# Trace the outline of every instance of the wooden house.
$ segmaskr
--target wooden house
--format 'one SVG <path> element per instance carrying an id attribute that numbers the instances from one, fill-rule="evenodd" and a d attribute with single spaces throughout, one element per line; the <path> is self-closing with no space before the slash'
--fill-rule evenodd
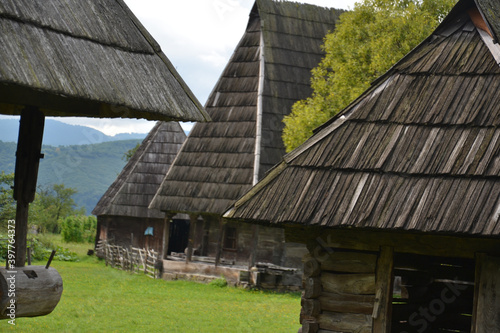
<path id="1" fill-rule="evenodd" d="M 186 138 L 186 135 L 178 122 L 157 122 L 154 127 L 130 159 L 116 179 L 98 202 L 92 213 L 97 216 L 98 223 L 97 227 L 96 244 L 100 240 L 105 240 L 115 245 L 126 247 L 133 246 L 139 248 L 153 249 L 160 254 L 163 250 L 163 237 L 165 221 L 165 214 L 159 210 L 147 208 Z"/>
<path id="2" fill-rule="evenodd" d="M 485 0 L 460 0 L 434 33 L 402 59 L 341 113 L 316 130 L 314 135 L 301 146 L 284 157 L 284 161 L 273 168 L 266 177 L 232 206 L 223 217 L 285 228 L 286 240 L 306 243 L 309 251 L 304 258 L 304 290 L 301 316 L 302 332 L 500 332 L 500 97 L 499 93 L 500 81 L 500 2 Z"/>
<path id="3" fill-rule="evenodd" d="M 20 115 L 20 126 L 15 169 L 14 198 L 17 202 L 16 219 L 2 222 L 9 223 L 9 236 L 15 225 L 13 258 L 0 271 L 0 319 L 12 318 L 12 305 L 15 305 L 14 317 L 46 315 L 52 311 L 58 302 L 62 293 L 62 279 L 55 269 L 48 266 L 25 266 L 28 224 L 29 204 L 34 200 L 42 142 L 45 116 L 73 116 L 119 118 L 142 118 L 154 120 L 178 120 L 207 121 L 209 117 L 151 36 L 132 13 L 122 0 L 81 0 L 77 1 L 55 0 L 34 1 L 30 0 L 0 0 L 0 114 Z M 16 298 L 11 298 L 7 282 L 14 274 L 16 283 Z"/>
<path id="4" fill-rule="evenodd" d="M 321 48 L 325 35 L 333 29 L 340 12 L 315 6 L 284 1 L 257 0 L 251 11 L 247 28 L 209 98 L 205 107 L 213 121 L 209 123 L 199 123 L 195 125 L 152 202 L 150 207 L 164 211 L 169 215 L 184 213 L 190 215 L 190 235 L 186 254 L 188 262 L 192 261 L 194 255 L 210 262 L 205 266 L 188 265 L 183 262 L 166 261 L 164 269 L 172 272 L 187 271 L 194 273 L 202 271 L 217 276 L 224 273 L 229 280 L 235 277 L 227 271 L 221 272 L 221 264 L 232 264 L 247 269 L 261 263 L 284 267 L 300 266 L 300 258 L 306 249 L 300 244 L 285 244 L 283 231 L 278 228 L 259 227 L 225 222 L 219 218 L 230 204 L 248 190 L 260 179 L 270 167 L 279 162 L 285 151 L 281 138 L 283 116 L 289 113 L 294 102 L 311 95 L 310 72 L 319 62 L 324 54 Z M 282 277 L 269 276 L 271 285 Z"/>

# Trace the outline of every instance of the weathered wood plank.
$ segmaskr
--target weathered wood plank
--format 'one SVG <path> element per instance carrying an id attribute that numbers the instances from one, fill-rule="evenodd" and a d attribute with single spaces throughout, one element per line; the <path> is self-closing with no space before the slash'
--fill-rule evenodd
<path id="1" fill-rule="evenodd" d="M 330 271 L 350 273 L 374 273 L 375 271 L 377 256 L 374 254 L 355 252 L 349 252 L 335 251 L 329 255 L 327 259 L 321 261 L 321 269 L 324 271 Z"/>
<path id="2" fill-rule="evenodd" d="M 323 329 L 336 331 L 343 332 L 348 332 L 371 333 L 372 320 L 370 315 L 358 314 L 348 314 L 328 312 L 324 311 L 318 317 L 319 328 Z"/>
<path id="3" fill-rule="evenodd" d="M 304 281 L 304 298 L 305 298 L 309 299 L 316 298 L 321 294 L 322 288 L 322 281 L 320 278 L 316 277 L 312 277 L 310 278 L 306 278 Z"/>
<path id="4" fill-rule="evenodd" d="M 307 247 L 311 253 L 317 252 L 325 247 L 332 250 L 337 249 L 345 249 L 365 251 L 378 251 L 381 246 L 389 246 L 394 248 L 394 252 L 408 253 L 446 257 L 467 258 L 474 258 L 475 252 L 482 252 L 489 253 L 493 255 L 500 255 L 500 240 L 488 238 L 462 237 L 401 232 L 397 231 L 357 230 L 336 229 L 334 228 L 327 230 L 320 228 L 310 227 L 306 228 L 293 226 L 285 228 L 285 233 L 286 241 L 303 243 L 308 240 Z M 321 239 L 321 244 L 317 241 Z"/>
<path id="5" fill-rule="evenodd" d="M 391 333 L 391 317 L 393 285 L 394 277 L 393 271 L 394 265 L 394 258 L 393 249 L 389 247 L 382 247 L 380 253 L 377 263 L 376 282 L 376 296 L 375 303 L 372 315 L 373 321 L 373 333 Z"/>
<path id="6" fill-rule="evenodd" d="M 313 277 L 317 277 L 321 272 L 321 267 L 318 261 L 310 255 L 309 254 L 304 257 L 303 270 L 303 277 L 306 278 Z"/>
<path id="7" fill-rule="evenodd" d="M 345 313 L 372 314 L 375 297 L 374 295 L 357 295 L 341 294 L 325 292 L 322 292 L 320 296 L 318 297 L 322 311 L 339 312 Z"/>
<path id="8" fill-rule="evenodd" d="M 474 324 L 473 333 L 479 333 L 500 332 L 500 258 L 484 255 L 478 257 L 478 275 L 479 281 L 475 281 L 478 285 L 477 292 L 475 296 L 476 309 L 473 316 L 474 320 Z"/>
<path id="9" fill-rule="evenodd" d="M 321 277 L 321 281 L 324 291 L 338 293 L 342 293 L 362 295 L 370 295 L 375 294 L 375 274 L 342 274 L 322 273 Z"/>

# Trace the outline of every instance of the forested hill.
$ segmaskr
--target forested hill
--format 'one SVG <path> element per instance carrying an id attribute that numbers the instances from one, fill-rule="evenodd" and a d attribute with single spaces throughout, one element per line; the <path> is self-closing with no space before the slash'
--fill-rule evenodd
<path id="1" fill-rule="evenodd" d="M 147 134 L 143 133 L 124 133 L 111 136 L 105 134 L 95 129 L 86 126 L 66 124 L 53 119 L 46 119 L 43 138 L 43 144 L 55 146 L 62 146 L 88 144 L 95 144 L 105 142 L 115 141 L 144 139 Z M 18 138 L 19 124 L 19 119 L 1 119 L 0 124 L 0 140 L 6 142 L 16 142 Z"/>
<path id="2" fill-rule="evenodd" d="M 57 147 L 44 145 L 41 152 L 46 156 L 40 162 L 38 181 L 38 186 L 49 186 L 53 184 L 63 184 L 67 187 L 75 188 L 78 192 L 74 197 L 79 206 L 85 206 L 88 215 L 95 206 L 100 198 L 116 178 L 127 162 L 123 159 L 124 153 L 133 148 L 143 140 L 130 140 L 107 142 L 97 144 L 62 146 Z M 14 172 L 15 162 L 16 142 L 0 142 L 0 170 L 9 173 Z"/>

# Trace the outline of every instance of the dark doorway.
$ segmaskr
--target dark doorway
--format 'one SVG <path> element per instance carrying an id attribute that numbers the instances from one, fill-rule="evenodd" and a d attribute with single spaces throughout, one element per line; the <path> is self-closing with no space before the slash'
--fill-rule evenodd
<path id="1" fill-rule="evenodd" d="M 173 219 L 170 225 L 170 237 L 168 245 L 168 249 L 167 254 L 169 255 L 173 252 L 180 253 L 184 253 L 185 250 L 188 244 L 189 230 L 189 220 Z"/>
<path id="2" fill-rule="evenodd" d="M 392 309 L 392 331 L 409 333 L 418 332 L 470 332 L 473 308 L 475 269 L 475 261 L 471 259 L 451 258 L 396 253 L 394 259 L 394 289 Z"/>

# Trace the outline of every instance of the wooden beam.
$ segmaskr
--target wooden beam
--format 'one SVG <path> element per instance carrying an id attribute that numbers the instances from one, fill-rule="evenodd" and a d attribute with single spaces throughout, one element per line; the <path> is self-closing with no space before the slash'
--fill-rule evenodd
<path id="1" fill-rule="evenodd" d="M 169 214 L 166 214 L 164 221 L 163 229 L 162 248 L 161 259 L 166 259 L 166 258 L 168 254 L 168 250 L 170 234 L 170 226 L 173 215 Z"/>
<path id="2" fill-rule="evenodd" d="M 22 110 L 20 124 L 16 157 L 14 188 L 14 198 L 17 202 L 16 215 L 15 252 L 15 263 L 16 267 L 24 267 L 26 259 L 28 220 L 29 203 L 33 202 L 35 198 L 39 161 L 43 156 L 41 152 L 45 115 L 37 108 L 32 107 L 27 107 Z"/>
<path id="3" fill-rule="evenodd" d="M 189 215 L 190 217 L 189 231 L 188 242 L 188 246 L 186 256 L 186 263 L 188 263 L 192 261 L 193 250 L 195 233 L 196 227 L 196 223 L 198 216 L 196 215 Z"/>
<path id="4" fill-rule="evenodd" d="M 345 249 L 378 252 L 381 246 L 388 246 L 393 248 L 395 252 L 447 257 L 466 258 L 474 259 L 475 252 L 482 252 L 500 256 L 500 239 L 490 238 L 483 238 L 460 235 L 454 236 L 415 232 L 388 231 L 360 229 L 345 229 L 318 227 L 286 226 L 285 230 L 286 242 L 306 243 L 310 252 L 314 255 L 318 252 L 325 251 L 325 249 Z"/>
<path id="5" fill-rule="evenodd" d="M 259 227 L 257 224 L 253 224 L 252 227 L 252 235 L 253 233 L 252 245 L 250 249 L 250 255 L 249 260 L 248 269 L 250 269 L 255 266 L 257 249 L 258 248 L 259 232 Z"/>
<path id="6" fill-rule="evenodd" d="M 222 246 L 223 237 L 225 220 L 221 218 L 218 219 L 219 223 L 219 227 L 217 243 L 216 253 L 215 266 L 217 267 L 219 265 L 221 256 Z"/>
<path id="7" fill-rule="evenodd" d="M 321 280 L 322 286 L 324 291 L 329 292 L 345 294 L 344 293 L 350 294 L 361 295 L 371 295 L 375 294 L 375 274 L 344 274 L 330 273 L 322 272 L 321 276 Z"/>
<path id="8" fill-rule="evenodd" d="M 473 328 L 472 332 L 479 333 L 500 332 L 500 258 L 487 255 L 478 255 L 477 270 L 475 285 L 476 286 L 474 303 L 475 307 L 473 314 Z"/>
<path id="9" fill-rule="evenodd" d="M 392 247 L 382 247 L 377 261 L 376 280 L 376 291 L 375 302 L 372 315 L 373 321 L 373 333 L 391 333 L 391 317 L 392 303 L 393 283 L 394 277 L 393 273 L 394 263 L 394 252 Z"/>

